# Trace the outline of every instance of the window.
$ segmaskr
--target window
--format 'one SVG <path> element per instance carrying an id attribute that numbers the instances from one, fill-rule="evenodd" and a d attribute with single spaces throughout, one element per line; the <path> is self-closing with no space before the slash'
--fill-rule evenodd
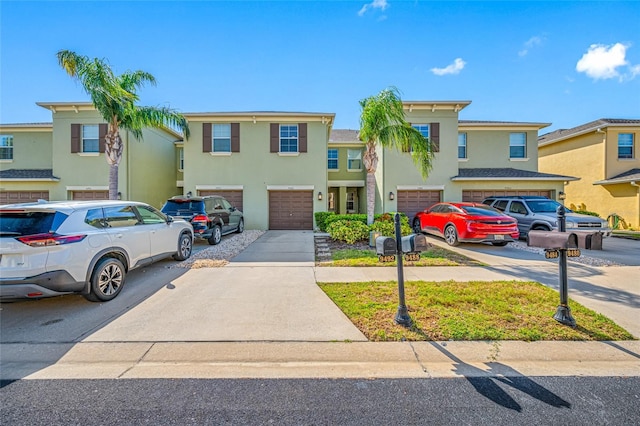
<path id="1" fill-rule="evenodd" d="M 634 159 L 634 134 L 630 133 L 620 133 L 618 136 L 618 159 Z"/>
<path id="2" fill-rule="evenodd" d="M 13 160 L 13 135 L 0 135 L 0 160 Z"/>
<path id="3" fill-rule="evenodd" d="M 416 124 L 412 125 L 412 127 L 419 131 L 422 135 L 424 137 L 428 139 L 429 137 L 429 125 L 427 124 Z"/>
<path id="4" fill-rule="evenodd" d="M 523 159 L 526 158 L 526 133 L 510 133 L 510 158 L 514 159 L 515 158 L 519 158 Z"/>
<path id="5" fill-rule="evenodd" d="M 338 150 L 336 149 L 329 149 L 328 152 L 328 169 L 331 170 L 337 170 L 338 168 Z"/>
<path id="6" fill-rule="evenodd" d="M 346 203 L 346 207 L 347 213 L 355 213 L 356 211 L 356 201 L 355 192 L 348 192 L 347 194 Z"/>
<path id="7" fill-rule="evenodd" d="M 348 151 L 348 170 L 362 170 L 362 150 L 350 149 Z"/>
<path id="8" fill-rule="evenodd" d="M 285 153 L 298 153 L 298 125 L 280 125 L 280 152 Z"/>
<path id="9" fill-rule="evenodd" d="M 508 211 L 511 213 L 527 215 L 527 211 L 526 208 L 522 202 L 516 201 L 512 201 Z"/>
<path id="10" fill-rule="evenodd" d="M 465 133 L 459 133 L 458 136 L 458 158 L 461 159 L 466 159 L 467 157 L 467 134 Z"/>
<path id="11" fill-rule="evenodd" d="M 335 211 L 335 193 L 333 192 L 329 192 L 328 206 L 328 210 L 331 211 Z"/>
<path id="12" fill-rule="evenodd" d="M 131 206 L 122 206 L 120 207 L 110 207 L 104 208 L 104 212 L 107 224 L 107 226 L 112 228 L 133 226 L 138 223 L 138 218 Z"/>
<path id="13" fill-rule="evenodd" d="M 184 150 L 185 149 L 181 148 L 179 150 L 179 170 L 184 170 Z"/>
<path id="14" fill-rule="evenodd" d="M 151 224 L 166 223 L 166 219 L 163 214 L 158 211 L 150 206 L 136 206 L 138 213 L 142 219 L 142 224 Z"/>
<path id="15" fill-rule="evenodd" d="M 212 135 L 213 139 L 212 148 L 212 152 L 218 152 L 231 153 L 231 124 L 213 124 Z"/>
<path id="16" fill-rule="evenodd" d="M 99 153 L 99 125 L 82 125 L 82 152 L 87 153 Z"/>

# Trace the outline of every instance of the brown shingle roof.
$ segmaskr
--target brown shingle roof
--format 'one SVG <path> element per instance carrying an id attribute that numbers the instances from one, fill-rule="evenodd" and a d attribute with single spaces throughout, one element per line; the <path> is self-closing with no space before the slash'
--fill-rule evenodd
<path id="1" fill-rule="evenodd" d="M 569 129 L 561 129 L 539 136 L 538 141 L 538 145 L 545 145 L 576 135 L 592 130 L 594 131 L 599 128 L 620 125 L 640 125 L 640 119 L 619 119 L 603 118 Z"/>
<path id="2" fill-rule="evenodd" d="M 533 171 L 510 168 L 460 168 L 458 174 L 450 179 L 455 180 L 489 179 L 502 179 L 525 180 L 578 180 L 578 178 L 569 176 L 544 173 Z"/>

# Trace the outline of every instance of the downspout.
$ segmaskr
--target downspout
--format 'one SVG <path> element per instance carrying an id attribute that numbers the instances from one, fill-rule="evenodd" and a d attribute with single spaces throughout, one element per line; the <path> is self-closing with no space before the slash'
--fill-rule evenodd
<path id="1" fill-rule="evenodd" d="M 630 184 L 638 188 L 636 196 L 637 200 L 636 206 L 637 210 L 637 217 L 640 222 L 640 184 L 639 184 L 635 181 L 631 181 Z"/>
<path id="2" fill-rule="evenodd" d="M 607 163 L 608 159 L 607 154 L 607 138 L 606 131 L 602 130 L 599 126 L 596 130 L 596 133 L 600 133 L 603 134 L 602 140 L 603 148 L 603 174 L 602 176 L 606 179 L 608 178 L 607 171 Z"/>

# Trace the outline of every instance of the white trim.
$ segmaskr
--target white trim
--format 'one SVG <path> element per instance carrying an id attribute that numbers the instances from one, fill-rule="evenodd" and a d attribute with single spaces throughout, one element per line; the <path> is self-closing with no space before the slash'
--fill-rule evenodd
<path id="1" fill-rule="evenodd" d="M 365 181 L 363 180 L 335 180 L 333 181 L 329 180 L 328 182 L 328 186 L 331 187 L 364 187 L 365 185 Z"/>
<path id="2" fill-rule="evenodd" d="M 300 153 L 298 152 L 288 152 L 284 153 L 282 152 L 278 152 L 278 155 L 282 157 L 296 157 L 300 155 Z"/>
<path id="3" fill-rule="evenodd" d="M 179 187 L 184 187 L 184 182 L 183 180 L 179 180 L 177 181 L 176 182 L 176 186 Z"/>
<path id="4" fill-rule="evenodd" d="M 206 185 L 196 185 L 195 188 L 197 190 L 243 190 L 243 185 L 208 185 L 204 184 Z"/>
<path id="5" fill-rule="evenodd" d="M 101 154 L 98 152 L 78 152 L 77 155 L 83 157 L 97 157 Z"/>
<path id="6" fill-rule="evenodd" d="M 314 185 L 267 185 L 267 190 L 270 191 L 281 191 L 292 190 L 290 191 L 297 190 L 305 190 L 312 191 L 316 188 L 315 187 Z"/>
<path id="7" fill-rule="evenodd" d="M 458 158 L 458 162 L 467 162 L 470 160 L 467 158 Z"/>
<path id="8" fill-rule="evenodd" d="M 340 172 L 340 169 L 328 169 L 328 172 L 331 173 Z"/>
<path id="9" fill-rule="evenodd" d="M 396 188 L 397 191 L 404 190 L 444 190 L 446 186 L 442 185 L 397 185 Z"/>
<path id="10" fill-rule="evenodd" d="M 2 182 L 58 182 L 61 180 L 58 178 L 2 178 Z"/>
<path id="11" fill-rule="evenodd" d="M 359 169 L 347 169 L 347 172 L 354 172 L 354 173 L 358 172 L 362 172 L 364 170 L 361 168 Z"/>
<path id="12" fill-rule="evenodd" d="M 2 159 L 1 158 L 0 163 L 13 163 L 14 160 L 12 159 Z"/>
<path id="13" fill-rule="evenodd" d="M 109 190 L 109 186 L 101 186 L 95 185 L 97 186 L 66 186 L 66 190 L 69 191 L 94 191 Z"/>
<path id="14" fill-rule="evenodd" d="M 232 152 L 210 152 L 210 155 L 213 156 L 218 156 L 222 157 L 227 156 L 231 156 L 232 154 Z"/>
<path id="15" fill-rule="evenodd" d="M 516 162 L 525 162 L 531 160 L 528 158 L 509 158 L 509 161 Z"/>

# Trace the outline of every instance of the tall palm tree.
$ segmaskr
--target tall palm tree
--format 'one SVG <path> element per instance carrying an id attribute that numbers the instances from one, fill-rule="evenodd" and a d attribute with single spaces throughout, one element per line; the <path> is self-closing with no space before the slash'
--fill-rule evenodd
<path id="1" fill-rule="evenodd" d="M 122 129 L 128 131 L 137 139 L 141 139 L 143 128 L 176 128 L 182 131 L 186 139 L 190 134 L 187 119 L 175 111 L 164 107 L 142 107 L 135 104 L 139 99 L 136 91 L 146 83 L 155 85 L 156 81 L 153 75 L 143 71 L 128 71 L 120 75 L 115 75 L 108 63 L 104 60 L 96 58 L 91 59 L 68 50 L 62 50 L 57 53 L 59 65 L 73 78 L 77 79 L 91 99 L 94 106 L 108 124 L 108 129 L 105 139 L 105 157 L 110 167 L 109 172 L 109 199 L 117 199 L 118 187 L 118 169 L 122 156 L 124 145 L 119 132 Z"/>
<path id="2" fill-rule="evenodd" d="M 368 225 L 373 223 L 375 200 L 375 174 L 378 162 L 377 147 L 390 148 L 411 153 L 412 158 L 425 180 L 432 168 L 433 156 L 433 149 L 430 141 L 422 136 L 420 132 L 414 128 L 406 121 L 402 103 L 398 89 L 393 87 L 382 90 L 379 94 L 360 100 L 361 110 L 359 139 L 366 143 L 366 147 L 363 157 L 363 163 L 367 172 L 366 190 L 367 194 L 367 215 Z"/>

